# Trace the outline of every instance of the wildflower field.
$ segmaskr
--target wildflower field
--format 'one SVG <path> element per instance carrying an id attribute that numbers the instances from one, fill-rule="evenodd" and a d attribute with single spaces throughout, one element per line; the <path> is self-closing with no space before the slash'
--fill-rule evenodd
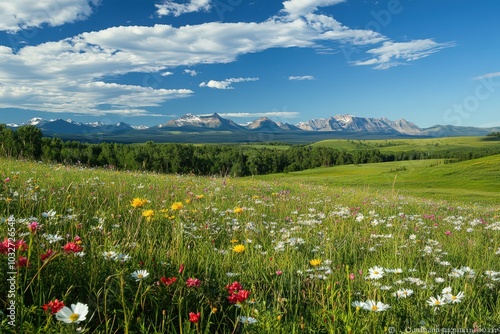
<path id="1" fill-rule="evenodd" d="M 204 177 L 133 173 L 4 160 L 0 161 L 0 280 L 0 333 L 393 333 L 442 329 L 489 333 L 500 332 L 500 206 L 496 204 L 468 204 L 400 196 L 395 192 L 313 184 L 296 178 L 267 179 Z"/>

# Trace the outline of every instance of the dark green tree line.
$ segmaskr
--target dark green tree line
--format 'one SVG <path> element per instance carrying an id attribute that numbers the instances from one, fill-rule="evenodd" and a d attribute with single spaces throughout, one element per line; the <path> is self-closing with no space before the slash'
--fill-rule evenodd
<path id="1" fill-rule="evenodd" d="M 265 148 L 256 148 L 231 145 L 158 144 L 151 141 L 144 144 L 127 144 L 107 143 L 93 144 L 74 141 L 64 141 L 58 138 L 42 137 L 41 131 L 34 126 L 21 126 L 15 131 L 0 123 L 0 156 L 22 159 L 42 160 L 48 162 L 104 167 L 125 170 L 154 171 L 160 173 L 171 173 L 205 175 L 221 175 L 242 176 L 297 171 L 324 166 L 328 167 L 337 165 L 375 163 L 379 162 L 443 158 L 450 162 L 472 159 L 500 153 L 500 147 L 492 147 L 472 149 L 453 149 L 438 151 L 412 151 L 383 153 L 377 149 L 364 146 L 352 151 L 319 146 L 295 145 L 285 150 L 269 146 Z"/>

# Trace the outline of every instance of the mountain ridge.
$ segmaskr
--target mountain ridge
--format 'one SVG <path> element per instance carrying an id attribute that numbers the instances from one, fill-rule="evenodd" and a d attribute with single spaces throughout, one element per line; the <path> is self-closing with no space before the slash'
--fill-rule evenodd
<path id="1" fill-rule="evenodd" d="M 294 124 L 276 122 L 266 117 L 259 118 L 245 125 L 240 125 L 229 119 L 223 118 L 217 113 L 209 115 L 196 115 L 189 113 L 180 117 L 152 127 L 142 126 L 135 126 L 122 122 L 114 124 L 107 124 L 99 121 L 95 122 L 84 123 L 58 118 L 49 120 L 37 117 L 31 119 L 20 125 L 34 125 L 41 129 L 45 136 L 58 136 L 71 137 L 71 135 L 87 135 L 112 137 L 113 135 L 128 134 L 140 134 L 144 137 L 150 134 L 156 138 L 162 134 L 172 132 L 189 134 L 190 133 L 219 133 L 250 134 L 255 132 L 299 136 L 303 137 L 314 133 L 324 135 L 328 134 L 353 137 L 357 135 L 364 136 L 374 135 L 379 136 L 396 137 L 400 136 L 415 137 L 476 136 L 500 131 L 500 127 L 485 128 L 449 125 L 437 125 L 427 128 L 420 128 L 415 124 L 404 119 L 393 121 L 385 117 L 380 118 L 362 117 L 345 114 L 341 114 L 326 118 L 316 118 Z M 18 124 L 7 124 L 12 128 L 20 127 Z"/>

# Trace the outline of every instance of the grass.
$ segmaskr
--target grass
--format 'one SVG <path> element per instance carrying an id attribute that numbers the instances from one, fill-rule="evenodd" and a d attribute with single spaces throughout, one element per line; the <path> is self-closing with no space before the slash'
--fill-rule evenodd
<path id="1" fill-rule="evenodd" d="M 385 193 L 390 192 L 433 199 L 450 200 L 462 202 L 477 203 L 484 202 L 494 204 L 500 202 L 500 155 L 488 157 L 455 163 L 445 164 L 443 160 L 421 160 L 366 164 L 354 166 L 350 165 L 319 168 L 285 174 L 258 177 L 264 179 L 296 180 L 301 182 L 342 187 L 355 187 L 359 189 L 369 188 Z"/>
<path id="2" fill-rule="evenodd" d="M 165 175 L 120 172 L 4 160 L 0 160 L 0 235 L 4 241 L 0 250 L 0 279 L 4 282 L 13 275 L 16 285 L 0 284 L 1 332 L 36 333 L 340 333 L 382 333 L 394 330 L 447 328 L 490 329 L 500 327 L 500 209 L 497 203 L 487 204 L 489 200 L 472 203 L 443 201 L 435 198 L 420 199 L 402 194 L 404 173 L 426 176 L 433 169 L 434 177 L 455 170 L 454 179 L 486 176 L 485 167 L 494 172 L 498 157 L 458 164 L 429 166 L 437 161 L 417 162 L 425 165 L 406 165 L 406 170 L 390 172 L 404 165 L 379 165 L 388 175 L 387 179 L 370 175 L 377 167 L 366 166 L 365 177 L 372 177 L 367 185 L 355 175 L 332 176 L 340 167 L 276 176 L 265 180 Z M 58 316 L 41 308 L 57 298 L 67 305 L 81 303 L 89 309 L 84 321 L 68 324 L 57 320 Z M 13 263 L 7 253 L 10 246 L 7 236 L 14 238 L 18 247 Z M 448 298 L 444 306 L 428 305 L 432 298 Z M 11 301 L 15 301 L 15 321 L 7 317 Z M 344 173 L 365 167 L 345 166 Z M 320 180 L 327 176 L 336 182 L 322 184 Z M 397 172 L 395 191 L 390 191 Z M 42 260 L 50 249 L 54 254 Z M 490 197 L 493 188 L 485 188 Z"/>
<path id="3" fill-rule="evenodd" d="M 344 149 L 349 151 L 361 148 L 375 148 L 384 153 L 393 152 L 422 151 L 434 152 L 439 151 L 459 149 L 475 149 L 489 147 L 498 147 L 500 143 L 498 139 L 494 140 L 489 137 L 481 137 L 476 136 L 472 137 L 456 137 L 434 138 L 400 139 L 378 140 L 345 140 L 341 139 L 329 140 L 325 140 L 314 143 L 312 146 L 323 146 Z"/>

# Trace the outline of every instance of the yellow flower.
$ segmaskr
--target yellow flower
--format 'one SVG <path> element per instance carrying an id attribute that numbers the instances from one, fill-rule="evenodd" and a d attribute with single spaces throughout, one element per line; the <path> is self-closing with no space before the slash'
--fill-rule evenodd
<path id="1" fill-rule="evenodd" d="M 236 239 L 232 239 L 229 241 L 233 244 L 238 242 L 238 240 Z"/>
<path id="2" fill-rule="evenodd" d="M 321 264 L 321 259 L 313 259 L 309 261 L 310 265 L 313 266 L 317 266 Z"/>
<path id="3" fill-rule="evenodd" d="M 181 210 L 183 207 L 184 206 L 182 202 L 176 202 L 172 204 L 171 209 L 174 210 Z"/>
<path id="4" fill-rule="evenodd" d="M 239 245 L 235 245 L 232 250 L 237 253 L 241 253 L 245 251 L 245 246 L 242 244 L 237 244 Z"/>
<path id="5" fill-rule="evenodd" d="M 135 198 L 131 201 L 131 206 L 135 208 L 139 208 L 143 206 L 148 203 L 148 201 L 147 199 Z"/>
<path id="6" fill-rule="evenodd" d="M 204 195 L 202 194 L 200 195 L 196 195 L 196 199 L 200 199 L 204 198 Z"/>
<path id="7" fill-rule="evenodd" d="M 216 307 L 212 307 L 211 313 L 213 314 L 217 313 L 218 309 Z"/>
<path id="8" fill-rule="evenodd" d="M 186 204 L 190 204 L 191 203 L 191 199 L 186 199 L 185 202 Z"/>
<path id="9" fill-rule="evenodd" d="M 147 218 L 148 222 L 149 221 L 153 218 L 155 213 L 154 214 L 154 210 L 144 210 L 142 214 L 143 217 Z"/>
<path id="10" fill-rule="evenodd" d="M 241 214 L 243 211 L 243 209 L 239 207 L 236 207 L 233 211 L 234 213 Z"/>

